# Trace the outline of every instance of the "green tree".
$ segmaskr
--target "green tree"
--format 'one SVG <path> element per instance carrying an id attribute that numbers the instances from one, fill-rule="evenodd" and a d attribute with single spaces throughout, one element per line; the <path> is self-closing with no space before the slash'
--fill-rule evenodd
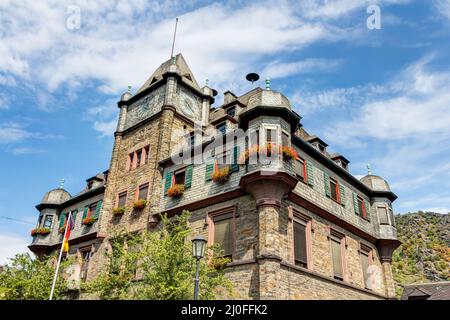
<path id="1" fill-rule="evenodd" d="M 56 265 L 56 255 L 50 255 L 40 259 L 34 258 L 29 254 L 18 254 L 5 266 L 4 270 L 0 275 L 0 300 L 45 300 L 49 299 L 52 283 Z M 67 288 L 66 280 L 63 273 L 66 267 L 71 263 L 68 259 L 61 262 L 60 271 L 55 288 L 54 299 L 62 299 Z"/>
<path id="2" fill-rule="evenodd" d="M 111 243 L 112 250 L 107 252 L 108 267 L 92 281 L 85 284 L 82 288 L 85 292 L 94 294 L 101 299 L 141 299 L 164 300 L 180 300 L 193 298 L 193 283 L 195 272 L 195 260 L 192 256 L 192 247 L 188 238 L 192 231 L 189 226 L 190 211 L 183 211 L 183 213 L 170 219 L 165 215 L 161 215 L 161 221 L 158 231 L 129 234 L 121 232 L 114 237 Z M 221 250 L 216 245 L 208 248 L 208 256 L 201 260 L 199 298 L 204 299 L 214 299 L 219 291 L 229 295 L 233 294 L 230 280 L 225 275 L 225 265 L 230 259 L 220 258 Z"/>

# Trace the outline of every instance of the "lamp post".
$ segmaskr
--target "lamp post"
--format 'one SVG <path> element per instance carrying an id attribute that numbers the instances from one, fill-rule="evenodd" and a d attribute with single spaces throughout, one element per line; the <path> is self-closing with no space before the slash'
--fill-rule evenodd
<path id="1" fill-rule="evenodd" d="M 192 238 L 192 243 L 193 257 L 196 258 L 196 270 L 194 284 L 194 300 L 198 300 L 199 282 L 199 264 L 200 260 L 204 257 L 206 245 L 207 241 L 201 236 L 196 236 L 193 240 Z"/>

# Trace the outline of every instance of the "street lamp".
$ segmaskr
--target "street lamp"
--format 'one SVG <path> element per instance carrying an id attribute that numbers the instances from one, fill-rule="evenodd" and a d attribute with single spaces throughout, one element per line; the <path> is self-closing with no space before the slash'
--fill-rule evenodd
<path id="1" fill-rule="evenodd" d="M 204 257 L 206 245 L 207 241 L 201 236 L 196 236 L 193 240 L 192 238 L 192 243 L 193 257 L 196 258 L 196 271 L 194 285 L 195 283 L 194 292 L 194 300 L 198 300 L 199 280 L 199 264 L 200 260 Z"/>

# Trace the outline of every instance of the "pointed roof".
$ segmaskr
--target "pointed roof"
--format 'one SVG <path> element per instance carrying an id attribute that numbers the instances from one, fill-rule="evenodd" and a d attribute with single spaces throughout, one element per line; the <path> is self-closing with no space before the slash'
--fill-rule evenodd
<path id="1" fill-rule="evenodd" d="M 182 76 L 182 81 L 200 91 L 200 88 L 192 72 L 186 62 L 181 52 L 174 57 L 176 62 L 176 72 Z M 168 72 L 170 67 L 173 63 L 173 58 L 170 58 L 159 66 L 156 70 L 148 79 L 139 89 L 136 93 L 140 93 L 153 84 L 153 83 L 162 79 L 164 74 Z"/>

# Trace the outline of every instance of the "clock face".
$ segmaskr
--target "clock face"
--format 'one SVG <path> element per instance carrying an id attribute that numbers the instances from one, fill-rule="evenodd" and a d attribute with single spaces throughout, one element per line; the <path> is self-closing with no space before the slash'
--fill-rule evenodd
<path id="1" fill-rule="evenodd" d="M 128 108 L 125 126 L 125 129 L 129 128 L 145 119 L 159 111 L 164 102 L 164 87 L 160 87 L 143 98 L 130 105 Z"/>
<path id="2" fill-rule="evenodd" d="M 180 111 L 187 117 L 194 120 L 200 120 L 200 108 L 201 103 L 199 99 L 190 93 L 189 93 L 184 90 L 180 92 Z"/>

